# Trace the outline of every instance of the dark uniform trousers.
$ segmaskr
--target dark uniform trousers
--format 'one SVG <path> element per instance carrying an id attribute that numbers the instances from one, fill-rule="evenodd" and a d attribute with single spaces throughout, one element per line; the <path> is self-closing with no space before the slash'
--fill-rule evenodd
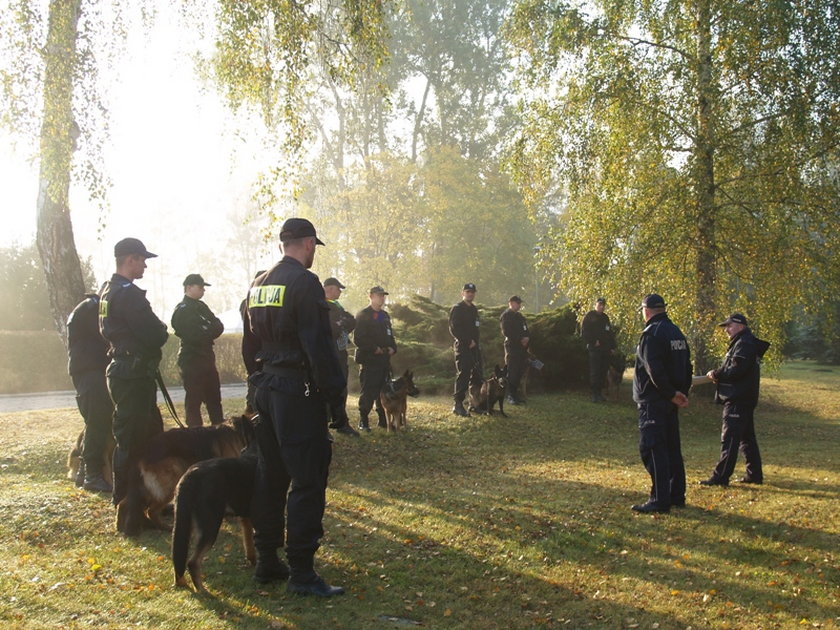
<path id="1" fill-rule="evenodd" d="M 746 465 L 746 477 L 752 481 L 763 482 L 762 463 L 754 428 L 754 405 L 746 405 L 730 402 L 724 403 L 721 442 L 721 457 L 712 474 L 713 479 L 728 482 L 734 470 L 739 450 L 743 453 Z"/>
<path id="2" fill-rule="evenodd" d="M 224 421 L 221 399 L 219 375 L 213 359 L 209 361 L 192 359 L 179 367 L 185 392 L 185 403 L 186 423 L 188 427 L 202 427 L 201 404 L 205 403 L 211 424 L 218 424 Z"/>
<path id="3" fill-rule="evenodd" d="M 334 428 L 338 428 L 343 426 L 349 424 L 349 420 L 347 416 L 346 407 L 346 402 L 348 395 L 348 390 L 346 385 L 341 394 L 341 401 L 330 405 L 330 418 L 331 420 L 330 427 Z M 345 350 L 338 351 L 340 367 L 345 380 L 347 380 L 348 374 L 348 352 Z"/>
<path id="4" fill-rule="evenodd" d="M 680 444 L 678 408 L 669 401 L 638 403 L 640 436 L 639 448 L 642 461 L 650 475 L 652 483 L 650 498 L 661 508 L 685 504 L 685 492 L 686 488 L 684 464 Z"/>
<path id="5" fill-rule="evenodd" d="M 483 368 L 478 345 L 474 348 L 455 353 L 456 379 L 453 398 L 456 403 L 462 403 L 467 395 L 470 384 L 480 384 L 483 379 Z"/>
<path id="6" fill-rule="evenodd" d="M 87 476 L 91 477 L 101 474 L 104 463 L 104 449 L 112 430 L 114 406 L 109 394 L 104 370 L 85 370 L 72 375 L 73 384 L 77 394 L 76 399 L 78 408 L 84 420 L 85 425 L 82 457 L 84 461 Z"/>
<path id="7" fill-rule="evenodd" d="M 284 544 L 284 529 L 289 523 L 285 538 L 286 554 L 294 575 L 305 576 L 312 571 L 313 556 L 319 547 L 319 540 L 323 535 L 322 520 L 325 508 L 325 494 L 332 451 L 327 431 L 327 404 L 317 391 L 305 397 L 303 383 L 287 380 L 284 388 L 301 390 L 294 393 L 257 386 L 255 397 L 256 408 L 260 415 L 256 431 L 258 450 L 258 468 L 251 515 L 255 531 L 255 545 L 261 554 L 271 553 Z"/>
<path id="8" fill-rule="evenodd" d="M 116 444 L 113 464 L 114 478 L 113 502 L 115 506 L 125 497 L 127 489 L 127 475 L 130 470 L 130 462 L 137 457 L 144 446 L 153 436 L 163 431 L 163 421 L 156 400 L 156 382 L 150 377 L 125 378 L 108 376 L 108 388 L 115 407 L 113 422 L 113 431 Z"/>
<path id="9" fill-rule="evenodd" d="M 608 363 L 609 351 L 605 350 L 600 346 L 595 347 L 590 345 L 588 349 L 589 358 L 590 383 L 592 396 L 597 398 L 601 395 L 605 385 Z"/>
<path id="10" fill-rule="evenodd" d="M 504 343 L 505 357 L 505 363 L 508 368 L 508 394 L 515 399 L 519 399 L 519 389 L 522 378 L 527 370 L 528 362 L 528 354 L 527 348 L 523 347 L 519 341 L 512 341 L 505 339 Z"/>
<path id="11" fill-rule="evenodd" d="M 380 398 L 380 394 L 390 373 L 390 362 L 388 357 L 377 357 L 362 364 L 360 371 L 360 395 L 358 403 L 359 414 L 362 419 L 366 419 L 371 410 L 375 406 L 379 421 L 379 426 L 386 426 L 385 417 Z"/>

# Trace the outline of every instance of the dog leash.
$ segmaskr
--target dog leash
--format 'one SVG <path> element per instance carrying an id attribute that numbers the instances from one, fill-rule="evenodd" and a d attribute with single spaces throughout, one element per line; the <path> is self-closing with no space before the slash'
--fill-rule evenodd
<path id="1" fill-rule="evenodd" d="M 177 413 L 171 397 L 164 383 L 160 369 L 156 371 L 155 379 L 170 413 L 177 425 L 181 428 L 185 428 L 185 425 L 181 421 Z"/>

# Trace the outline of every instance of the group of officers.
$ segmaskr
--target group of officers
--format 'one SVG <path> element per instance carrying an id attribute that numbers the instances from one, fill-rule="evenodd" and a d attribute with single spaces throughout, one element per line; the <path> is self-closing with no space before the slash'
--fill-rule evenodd
<path id="1" fill-rule="evenodd" d="M 244 324 L 243 355 L 249 374 L 249 403 L 256 412 L 257 474 L 251 512 L 257 556 L 255 578 L 258 582 L 287 581 L 288 592 L 329 597 L 345 591 L 324 581 L 314 569 L 314 556 L 321 540 L 326 488 L 332 449 L 328 427 L 356 436 L 346 412 L 349 333 L 353 333 L 360 373 L 359 430 L 369 431 L 369 414 L 375 407 L 381 427 L 386 423 L 378 396 L 390 372 L 390 358 L 397 350 L 389 315 L 383 308 L 388 293 L 378 285 L 369 290 L 369 305 L 354 318 L 338 302 L 343 286 L 335 277 L 322 282 L 310 271 L 318 246 L 323 245 L 310 221 L 295 217 L 284 222 L 280 234 L 281 261 L 255 277 L 242 308 Z M 115 505 L 124 499 L 126 475 L 144 444 L 164 427 L 156 399 L 161 349 L 168 337 L 167 326 L 155 316 L 143 291 L 133 283 L 143 277 L 147 259 L 156 257 L 138 239 L 126 238 L 115 244 L 116 272 L 97 294 L 88 295 L 68 319 L 70 370 L 86 427 L 83 454 L 85 469 L 79 483 L 89 490 L 112 492 Z M 633 395 L 639 409 L 640 453 L 653 482 L 649 501 L 632 507 L 639 512 L 663 512 L 685 503 L 685 475 L 679 443 L 678 409 L 687 405 L 692 376 L 688 344 L 679 329 L 667 318 L 663 298 L 653 293 L 645 298 L 641 307 L 646 323 L 637 351 Z M 758 361 L 768 345 L 753 338 L 742 315 L 734 314 L 722 325 L 733 340 L 723 366 L 707 375 L 718 384 L 718 399 L 725 404 L 721 460 L 706 485 L 726 485 L 733 471 L 739 445 L 747 456 L 747 483 L 762 483 L 761 465 L 751 417 L 758 391 Z M 222 413 L 212 341 L 223 332 L 223 325 L 201 300 L 208 285 L 199 274 L 190 274 L 184 281 L 184 299 L 175 309 L 171 325 L 181 340 L 178 362 L 186 391 L 187 425 L 201 426 L 200 406 L 205 403 L 212 423 L 222 422 Z M 450 310 L 449 328 L 454 340 L 456 375 L 453 414 L 468 416 L 464 403 L 470 384 L 480 381 L 482 372 L 475 284 L 463 286 L 462 300 Z M 499 322 L 505 338 L 510 404 L 522 404 L 517 389 L 528 364 L 529 331 L 518 296 L 512 296 Z M 102 475 L 104 444 L 111 430 L 115 439 L 113 487 Z M 277 550 L 284 546 L 288 564 L 279 558 Z"/>

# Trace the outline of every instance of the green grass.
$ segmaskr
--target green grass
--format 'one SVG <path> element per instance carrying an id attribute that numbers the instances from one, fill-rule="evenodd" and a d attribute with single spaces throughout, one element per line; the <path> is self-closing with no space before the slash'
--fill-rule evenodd
<path id="1" fill-rule="evenodd" d="M 288 596 L 280 587 L 255 588 L 242 553 L 235 524 L 227 522 L 204 567 L 211 597 L 173 588 L 168 536 L 150 531 L 135 541 L 113 534 L 113 511 L 106 499 L 77 490 L 64 477 L 64 457 L 81 422 L 73 409 L 1 415 L 0 420 L 0 622 L 4 628 L 394 628 L 417 622 L 429 628 L 748 628 L 837 627 L 840 623 L 840 387 L 840 369 L 795 362 L 765 381 L 756 419 L 767 482 L 761 487 L 698 488 L 696 481 L 709 475 L 719 450 L 720 409 L 709 402 L 711 389 L 697 390 L 680 423 L 689 484 L 688 508 L 657 516 L 633 514 L 628 506 L 643 500 L 650 482 L 638 458 L 635 410 L 625 389 L 622 402 L 595 406 L 579 393 L 535 396 L 526 407 L 510 408 L 510 417 L 454 418 L 448 398 L 421 398 L 409 404 L 409 431 L 393 436 L 376 431 L 359 439 L 336 437 L 323 544 L 316 561 L 327 580 L 347 587 L 348 595 L 326 601 Z"/>

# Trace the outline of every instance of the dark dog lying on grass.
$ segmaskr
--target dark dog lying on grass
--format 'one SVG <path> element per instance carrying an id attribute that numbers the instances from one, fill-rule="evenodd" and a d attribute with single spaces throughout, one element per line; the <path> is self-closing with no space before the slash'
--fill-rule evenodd
<path id="1" fill-rule="evenodd" d="M 503 409 L 503 405 L 507 386 L 507 366 L 501 368 L 497 365 L 495 365 L 493 376 L 479 384 L 470 385 L 470 411 L 492 415 L 495 403 L 498 402 L 500 415 L 507 417 Z"/>
<path id="2" fill-rule="evenodd" d="M 200 462 L 190 467 L 178 483 L 175 499 L 175 517 L 172 540 L 172 557 L 176 586 L 188 587 L 184 574 L 187 569 L 197 591 L 206 592 L 203 582 L 201 568 L 204 556 L 215 542 L 227 509 L 239 517 L 246 557 L 250 564 L 255 564 L 256 558 L 250 514 L 257 465 L 256 444 L 252 443 L 239 457 L 213 459 Z M 193 530 L 197 537 L 195 549 L 187 562 L 187 556 Z"/>
<path id="3" fill-rule="evenodd" d="M 385 411 L 388 431 L 396 431 L 400 428 L 406 428 L 407 396 L 417 397 L 420 393 L 413 383 L 413 372 L 406 370 L 404 374 L 399 378 L 386 383 L 380 395 L 380 400 Z"/>
<path id="4" fill-rule="evenodd" d="M 171 429 L 153 437 L 145 447 L 142 454 L 129 470 L 126 496 L 117 506 L 116 526 L 118 531 L 130 536 L 138 536 L 146 525 L 166 530 L 160 520 L 160 511 L 173 500 L 177 483 L 189 467 L 198 462 L 219 457 L 235 457 L 254 440 L 254 426 L 247 416 L 238 416 L 217 425 L 205 427 Z"/>

